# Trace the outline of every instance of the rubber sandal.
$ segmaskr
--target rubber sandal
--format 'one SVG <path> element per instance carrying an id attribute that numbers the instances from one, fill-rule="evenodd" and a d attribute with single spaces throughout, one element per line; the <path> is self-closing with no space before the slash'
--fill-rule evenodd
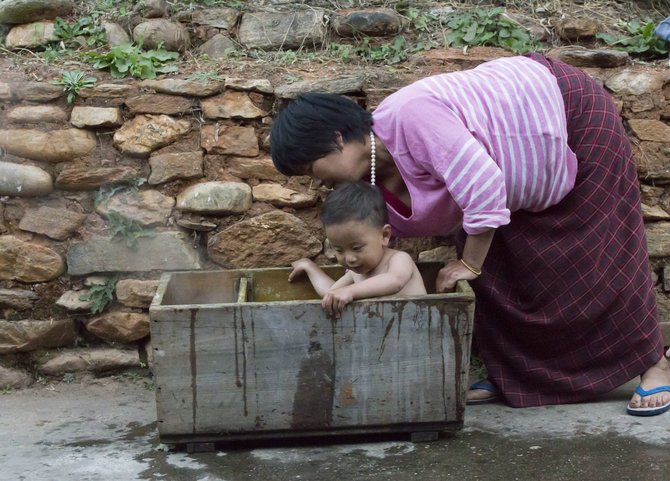
<path id="1" fill-rule="evenodd" d="M 656 416 L 670 410 L 670 401 L 661 406 L 655 407 L 650 407 L 642 408 L 644 407 L 635 408 L 627 407 L 627 414 L 634 416 Z M 643 389 L 638 385 L 635 390 L 637 394 L 643 397 L 662 392 L 670 392 L 670 385 L 666 386 L 662 386 L 648 390 Z"/>
<path id="2" fill-rule="evenodd" d="M 492 385 L 491 381 L 486 380 L 476 382 L 470 386 L 469 390 L 478 389 L 488 391 L 491 395 L 481 399 L 469 400 L 466 401 L 466 405 L 476 405 L 492 403 L 499 401 L 500 397 L 496 388 Z"/>

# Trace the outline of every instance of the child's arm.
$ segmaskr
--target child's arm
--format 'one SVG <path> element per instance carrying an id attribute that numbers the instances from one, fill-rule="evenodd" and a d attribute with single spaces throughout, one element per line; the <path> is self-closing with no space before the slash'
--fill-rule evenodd
<path id="1" fill-rule="evenodd" d="M 356 299 L 384 296 L 395 294 L 401 291 L 410 280 L 413 273 L 414 263 L 410 255 L 405 252 L 399 251 L 390 256 L 387 272 L 377 275 L 356 283 L 344 286 L 333 285 L 322 300 L 322 307 L 338 318 L 344 306 Z"/>
<path id="2" fill-rule="evenodd" d="M 308 258 L 302 258 L 292 263 L 293 271 L 289 274 L 288 281 L 291 282 L 303 273 L 306 273 L 313 287 L 320 297 L 323 297 L 330 288 L 336 284 L 334 280 L 325 273 L 318 265 Z"/>

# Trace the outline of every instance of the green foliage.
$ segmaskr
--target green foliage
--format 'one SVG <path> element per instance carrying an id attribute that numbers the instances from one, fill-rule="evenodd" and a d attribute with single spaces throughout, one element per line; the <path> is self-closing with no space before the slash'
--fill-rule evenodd
<path id="1" fill-rule="evenodd" d="M 72 104 L 82 88 L 91 87 L 98 81 L 95 77 L 87 77 L 85 73 L 80 71 L 65 71 L 59 79 L 52 80 L 51 83 L 55 85 L 63 86 L 64 90 L 67 94 L 67 103 Z"/>
<path id="2" fill-rule="evenodd" d="M 298 82 L 303 80 L 302 76 L 298 75 L 288 74 L 283 77 L 283 80 L 288 84 L 290 84 Z"/>
<path id="3" fill-rule="evenodd" d="M 96 0 L 92 1 L 80 2 L 81 6 L 89 15 L 96 16 L 103 16 L 112 13 L 115 18 L 118 18 L 128 16 L 132 13 L 133 4 L 133 0 Z"/>
<path id="4" fill-rule="evenodd" d="M 396 64 L 405 61 L 407 58 L 406 41 L 404 36 L 398 35 L 390 42 L 375 46 L 370 46 L 368 38 L 364 38 L 361 44 L 355 48 L 355 52 L 362 58 L 374 62 L 381 62 L 389 64 Z"/>
<path id="5" fill-rule="evenodd" d="M 131 219 L 129 219 L 116 212 L 112 211 L 107 214 L 107 219 L 111 228 L 113 238 L 119 237 L 120 239 L 124 239 L 127 247 L 133 249 L 137 248 L 138 244 L 138 239 L 144 237 L 153 237 L 155 236 L 154 232 L 145 230 L 142 225 Z"/>
<path id="6" fill-rule="evenodd" d="M 655 22 L 648 20 L 643 23 L 637 20 L 633 20 L 625 25 L 629 35 L 619 35 L 617 36 L 604 33 L 599 33 L 595 36 L 609 45 L 623 51 L 643 57 L 652 57 L 665 56 L 670 54 L 670 44 L 654 34 Z"/>
<path id="7" fill-rule="evenodd" d="M 411 29 L 422 33 L 431 31 L 437 27 L 440 22 L 438 17 L 411 7 L 406 10 L 399 10 L 399 12 L 405 15 L 409 20 Z"/>
<path id="8" fill-rule="evenodd" d="M 136 194 L 140 186 L 146 182 L 146 178 L 142 177 L 138 177 L 118 184 L 110 185 L 103 185 L 96 194 L 94 198 L 94 206 L 96 209 L 102 204 L 107 204 L 116 193 L 127 190 L 128 191 Z"/>
<path id="9" fill-rule="evenodd" d="M 207 7 L 225 7 L 240 10 L 244 10 L 247 6 L 247 1 L 241 0 L 176 0 L 170 4 L 170 11 L 174 13 L 174 12 L 188 8 L 193 8 L 194 5 L 201 5 Z"/>
<path id="10" fill-rule="evenodd" d="M 446 38 L 448 46 L 494 46 L 506 48 L 516 53 L 525 53 L 536 48 L 535 42 L 525 29 L 500 15 L 505 11 L 502 7 L 483 10 L 476 10 L 452 15 L 447 22 L 447 26 L 450 30 Z"/>
<path id="11" fill-rule="evenodd" d="M 67 44 L 75 43 L 79 37 L 85 37 L 87 46 L 93 46 L 97 47 L 105 45 L 105 33 L 104 29 L 101 25 L 98 18 L 91 16 L 80 17 L 75 23 L 70 23 L 58 16 L 55 20 L 55 28 L 54 32 L 55 36 Z"/>
<path id="12" fill-rule="evenodd" d="M 185 78 L 186 80 L 197 81 L 197 82 L 206 83 L 210 81 L 217 82 L 224 81 L 226 78 L 218 74 L 214 71 L 209 71 L 205 72 L 196 72 L 191 74 Z"/>
<path id="13" fill-rule="evenodd" d="M 54 63 L 61 58 L 65 51 L 55 48 L 51 45 L 49 45 L 41 52 L 37 54 L 43 59 L 45 63 L 50 64 Z"/>
<path id="14" fill-rule="evenodd" d="M 10 385 L 12 384 L 5 384 L 2 388 L 2 395 L 8 395 L 12 393 L 13 391 L 13 387 Z"/>
<path id="15" fill-rule="evenodd" d="M 68 372 L 64 374 L 62 380 L 65 383 L 69 383 L 67 384 L 74 382 L 76 378 L 75 377 L 74 373 Z"/>
<path id="16" fill-rule="evenodd" d="M 328 52 L 333 55 L 337 57 L 342 61 L 347 62 L 351 60 L 354 53 L 354 49 L 351 45 L 335 43 L 330 43 L 328 46 Z"/>
<path id="17" fill-rule="evenodd" d="M 154 79 L 158 73 L 169 73 L 178 71 L 178 67 L 171 63 L 179 58 L 179 54 L 175 52 L 170 52 L 160 47 L 151 50 L 143 51 L 140 46 L 131 43 L 113 47 L 109 52 L 104 53 L 90 52 L 86 54 L 86 58 L 94 68 L 110 70 L 112 77 L 119 78 L 129 76 L 142 79 Z"/>
<path id="18" fill-rule="evenodd" d="M 113 300 L 116 284 L 118 280 L 118 276 L 113 276 L 107 280 L 105 284 L 96 284 L 92 286 L 84 293 L 79 296 L 80 301 L 92 302 L 90 310 L 91 314 L 102 313 L 109 303 Z"/>

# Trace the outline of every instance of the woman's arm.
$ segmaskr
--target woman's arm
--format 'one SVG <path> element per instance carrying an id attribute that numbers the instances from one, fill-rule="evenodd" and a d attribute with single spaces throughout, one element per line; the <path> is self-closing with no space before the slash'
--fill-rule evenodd
<path id="1" fill-rule="evenodd" d="M 465 244 L 462 257 L 463 262 L 459 261 L 454 261 L 450 262 L 442 268 L 438 274 L 436 282 L 436 288 L 437 292 L 445 292 L 453 289 L 458 280 L 475 280 L 478 276 L 474 272 L 467 268 L 465 264 L 474 270 L 480 272 L 491 244 L 496 229 L 489 229 L 481 233 L 468 235 Z"/>

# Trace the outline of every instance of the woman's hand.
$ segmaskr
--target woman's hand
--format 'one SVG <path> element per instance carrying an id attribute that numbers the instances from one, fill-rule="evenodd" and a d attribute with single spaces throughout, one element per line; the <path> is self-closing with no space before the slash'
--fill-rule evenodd
<path id="1" fill-rule="evenodd" d="M 444 266 L 439 272 L 436 281 L 436 292 L 440 293 L 450 291 L 454 289 L 457 281 L 462 280 L 473 280 L 477 278 L 475 274 L 469 270 L 459 261 L 451 261 Z"/>

